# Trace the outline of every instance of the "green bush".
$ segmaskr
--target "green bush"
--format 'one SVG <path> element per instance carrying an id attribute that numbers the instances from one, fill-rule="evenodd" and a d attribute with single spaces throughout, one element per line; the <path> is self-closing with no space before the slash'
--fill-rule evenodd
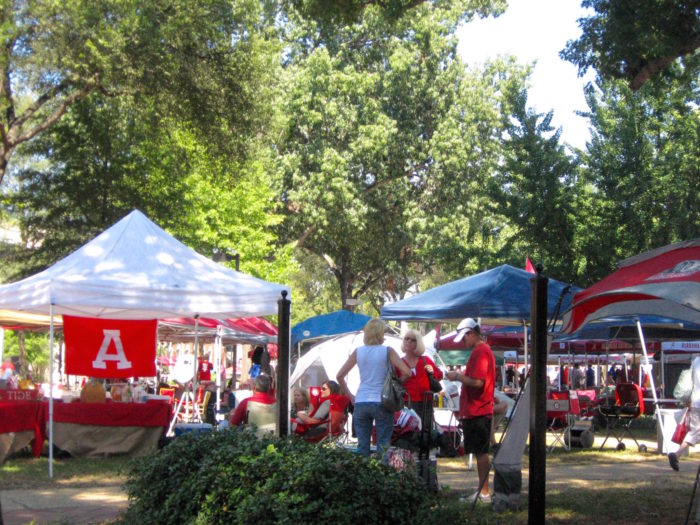
<path id="1" fill-rule="evenodd" d="M 154 524 L 190 523 L 199 524 L 255 524 L 276 523 L 297 525 L 323 523 L 362 525 L 415 522 L 420 523 L 443 522 L 440 512 L 436 512 L 437 499 L 429 494 L 415 474 L 399 473 L 376 460 L 362 457 L 338 447 L 311 445 L 297 439 L 256 438 L 251 432 L 226 431 L 206 434 L 181 436 L 154 455 L 138 459 L 129 475 L 126 487 L 131 502 L 124 519 L 125 523 Z"/>

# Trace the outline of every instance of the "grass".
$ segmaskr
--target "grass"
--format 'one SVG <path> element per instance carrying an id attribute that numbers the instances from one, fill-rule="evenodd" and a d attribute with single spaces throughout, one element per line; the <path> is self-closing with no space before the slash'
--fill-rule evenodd
<path id="1" fill-rule="evenodd" d="M 666 462 L 666 458 L 653 452 L 641 455 L 637 452 L 606 450 L 601 452 L 575 451 L 547 455 L 547 479 L 545 499 L 545 523 L 590 525 L 596 523 L 667 525 L 683 523 L 692 492 L 697 462 L 686 460 L 681 462 L 682 473 L 673 472 Z M 522 525 L 528 523 L 528 457 L 523 456 L 523 484 L 520 502 L 520 511 L 495 514 L 490 506 L 478 505 L 472 514 L 468 508 L 463 512 L 467 523 L 484 524 Z M 457 483 L 443 491 L 443 497 L 456 502 L 458 497 L 466 495 L 476 487 L 477 471 L 467 472 L 467 458 L 440 458 L 439 474 L 442 483 L 451 477 L 466 479 L 467 483 Z M 608 472 L 597 479 L 586 479 L 578 474 L 580 467 L 598 472 Z M 690 523 L 694 519 L 694 506 Z"/>
<path id="2" fill-rule="evenodd" d="M 635 438 L 643 439 L 650 445 L 648 453 L 640 453 L 630 438 L 624 439 L 629 448 L 624 451 L 615 451 L 616 440 L 609 441 L 604 450 L 594 449 L 565 451 L 560 447 L 547 455 L 547 474 L 545 522 L 551 524 L 589 525 L 593 523 L 613 523 L 627 525 L 669 525 L 683 522 L 693 487 L 697 462 L 685 458 L 681 463 L 681 473 L 673 472 L 666 463 L 666 458 L 656 453 L 656 433 L 650 429 L 634 429 Z M 53 480 L 48 478 L 48 458 L 14 457 L 0 466 L 0 490 L 23 488 L 62 487 L 85 487 L 123 483 L 132 460 L 125 457 L 55 459 Z M 467 457 L 439 458 L 439 480 L 442 485 L 453 480 L 453 486 L 447 486 L 440 492 L 443 504 L 456 510 L 466 523 L 490 525 L 523 525 L 528 523 L 528 487 L 527 474 L 529 458 L 526 453 L 523 457 L 523 482 L 520 511 L 496 514 L 489 505 L 478 505 L 473 513 L 467 504 L 458 501 L 472 489 L 477 476 L 476 471 L 467 471 Z M 608 471 L 608 478 L 590 479 L 577 475 L 582 470 L 599 472 Z M 603 440 L 597 432 L 597 446 Z"/>
<path id="3" fill-rule="evenodd" d="M 19 456 L 7 461 L 0 466 L 0 490 L 45 488 L 54 487 L 78 488 L 102 485 L 122 484 L 125 480 L 128 467 L 132 460 L 124 456 L 116 456 L 104 458 L 76 458 L 54 459 L 53 466 L 53 478 L 49 478 L 48 457 Z"/>

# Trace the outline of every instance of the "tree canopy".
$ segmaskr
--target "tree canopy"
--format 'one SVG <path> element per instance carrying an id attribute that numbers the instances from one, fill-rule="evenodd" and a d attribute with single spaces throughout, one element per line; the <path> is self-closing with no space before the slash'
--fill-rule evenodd
<path id="1" fill-rule="evenodd" d="M 159 115 L 186 121 L 207 136 L 207 144 L 236 155 L 246 152 L 249 137 L 258 134 L 267 122 L 270 108 L 265 96 L 274 84 L 275 38 L 266 4 L 248 3 L 239 6 L 225 0 L 160 1 L 146 0 L 138 2 L 69 0 L 58 2 L 52 0 L 4 1 L 0 16 L 2 39 L 0 63 L 0 183 L 4 176 L 11 156 L 18 146 L 30 140 L 57 123 L 72 105 L 94 93 L 112 97 L 130 96 L 148 98 Z"/>
<path id="2" fill-rule="evenodd" d="M 604 79 L 625 79 L 634 92 L 652 77 L 666 71 L 674 61 L 682 57 L 697 74 L 698 57 L 696 51 L 700 45 L 700 3 L 696 0 L 583 0 L 581 6 L 594 9 L 595 14 L 578 20 L 583 31 L 580 39 L 568 42 L 561 56 L 577 65 L 581 74 L 593 66 Z"/>

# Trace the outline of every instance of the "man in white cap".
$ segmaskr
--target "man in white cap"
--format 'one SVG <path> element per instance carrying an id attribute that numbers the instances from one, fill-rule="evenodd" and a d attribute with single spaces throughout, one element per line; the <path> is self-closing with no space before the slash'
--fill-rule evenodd
<path id="1" fill-rule="evenodd" d="M 469 498 L 470 501 L 490 502 L 488 477 L 489 467 L 489 451 L 491 432 L 491 423 L 493 416 L 494 390 L 496 375 L 495 361 L 491 348 L 481 339 L 480 326 L 473 318 L 465 318 L 458 324 L 455 342 L 465 341 L 467 347 L 473 349 L 463 373 L 452 371 L 448 372 L 447 379 L 462 382 L 459 415 L 463 431 L 465 451 L 474 454 L 476 458 L 480 489 Z"/>

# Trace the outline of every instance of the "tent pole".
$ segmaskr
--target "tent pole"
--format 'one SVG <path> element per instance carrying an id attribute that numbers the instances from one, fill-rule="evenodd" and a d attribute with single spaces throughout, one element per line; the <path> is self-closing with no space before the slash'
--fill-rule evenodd
<path id="1" fill-rule="evenodd" d="M 645 373 L 648 369 L 650 378 L 650 383 L 655 406 L 655 416 L 657 423 L 661 421 L 658 398 L 657 397 L 654 379 L 651 369 L 642 328 L 641 323 L 637 317 L 635 320 L 644 356 L 645 364 Z M 661 432 L 662 445 L 661 448 L 662 452 L 665 448 L 665 441 L 664 433 Z"/>
<path id="2" fill-rule="evenodd" d="M 218 414 L 221 406 L 221 373 L 222 335 L 222 326 L 218 324 L 214 348 L 216 368 L 215 366 L 216 382 L 216 414 Z"/>
<path id="3" fill-rule="evenodd" d="M 194 350 L 194 356 L 193 363 L 194 369 L 193 382 L 193 396 L 195 396 L 195 399 L 193 399 L 193 404 L 196 397 L 196 393 L 198 385 L 198 362 L 199 346 L 198 342 L 199 320 L 199 314 L 195 314 L 195 319 Z"/>
<path id="4" fill-rule="evenodd" d="M 54 352 L 54 329 L 53 308 L 53 304 L 50 304 L 50 323 L 49 342 L 50 346 L 49 379 L 49 477 L 53 478 L 53 398 L 53 374 Z"/>
<path id="5" fill-rule="evenodd" d="M 523 345 L 524 351 L 524 362 L 525 376 L 527 376 L 528 372 L 528 361 L 527 354 L 528 356 L 527 334 L 528 330 L 527 329 L 527 324 L 524 320 L 523 323 L 523 327 L 524 347 Z M 516 357 L 516 364 L 517 362 L 517 355 Z"/>
<path id="6" fill-rule="evenodd" d="M 645 374 L 647 370 L 649 371 L 650 381 L 654 401 L 657 411 L 658 409 L 658 399 L 655 386 L 653 375 L 651 372 L 651 365 L 650 365 L 647 351 L 644 337 L 642 327 L 639 319 L 635 319 L 639 335 L 645 362 Z"/>
<path id="7" fill-rule="evenodd" d="M 665 368 L 665 362 L 664 364 L 665 357 L 663 349 L 663 343 L 661 346 L 660 353 L 661 372 L 660 376 L 661 380 L 662 393 L 661 391 L 662 398 L 667 398 L 666 393 Z"/>

